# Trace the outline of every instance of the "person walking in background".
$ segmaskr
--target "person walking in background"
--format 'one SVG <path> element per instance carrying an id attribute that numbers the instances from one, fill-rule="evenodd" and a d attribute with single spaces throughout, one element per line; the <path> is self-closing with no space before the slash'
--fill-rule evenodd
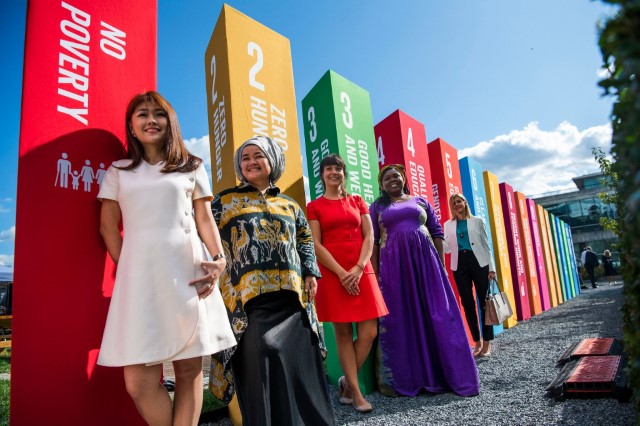
<path id="1" fill-rule="evenodd" d="M 345 187 L 346 171 L 344 162 L 337 154 L 330 154 L 321 161 L 320 168 L 321 177 L 325 190 L 324 195 L 308 204 L 307 212 L 322 276 L 318 283 L 317 302 L 318 317 L 321 322 L 333 322 L 339 359 L 344 375 L 339 380 L 339 403 L 350 404 L 359 412 L 371 412 L 372 406 L 364 398 L 359 388 L 357 374 L 367 358 L 377 334 L 378 318 L 388 313 L 370 261 L 373 247 L 373 229 L 367 205 L 360 196 L 348 194 Z M 352 323 L 356 322 L 357 337 L 354 342 Z"/>
<path id="2" fill-rule="evenodd" d="M 580 258 L 580 262 L 585 271 L 586 271 L 586 267 L 585 267 L 587 248 L 586 250 L 586 246 L 581 253 Z M 581 274 L 578 274 L 578 278 L 580 283 L 580 288 L 583 289 L 588 289 L 588 286 L 583 282 Z"/>
<path id="3" fill-rule="evenodd" d="M 592 288 L 597 288 L 598 286 L 596 282 L 595 269 L 599 264 L 597 256 L 592 250 L 590 246 L 585 247 L 585 256 L 584 265 L 589 275 L 589 278 L 591 282 Z"/>
<path id="4" fill-rule="evenodd" d="M 469 329 L 476 344 L 473 352 L 473 356 L 489 356 L 491 352 L 491 342 L 494 337 L 493 326 L 484 324 L 485 312 L 484 301 L 489 289 L 489 280 L 496 278 L 495 269 L 489 245 L 487 231 L 483 220 L 472 215 L 467 201 L 463 194 L 452 194 L 448 201 L 451 213 L 451 219 L 444 224 L 444 247 L 445 253 L 451 253 L 451 262 L 450 267 L 453 272 L 454 277 L 462 303 Z M 477 303 L 473 293 L 473 286 L 475 286 L 476 294 L 480 300 L 480 325 L 482 329 L 481 337 L 476 310 Z"/>
<path id="5" fill-rule="evenodd" d="M 214 217 L 220 229 L 228 264 L 220 279 L 221 290 L 238 344 L 237 348 L 213 355 L 209 387 L 219 399 L 230 401 L 235 386 L 244 425 L 334 425 L 334 420 L 322 364 L 319 326 L 313 304 L 317 289 L 316 277 L 321 277 L 316 260 L 311 232 L 302 210 L 294 200 L 282 194 L 275 184 L 284 172 L 285 160 L 282 148 L 269 137 L 258 136 L 244 142 L 234 154 L 235 172 L 242 184 L 219 193 L 211 204 Z"/>
<path id="6" fill-rule="evenodd" d="M 581 260 L 581 264 L 584 266 L 586 262 L 586 255 L 590 248 L 589 246 L 586 246 L 581 253 L 580 260 Z"/>
<path id="7" fill-rule="evenodd" d="M 609 250 L 605 250 L 602 257 L 602 262 L 604 269 L 605 276 L 607 276 L 608 282 L 610 285 L 615 284 L 614 276 L 616 276 L 616 272 L 613 263 L 613 258 Z"/>
<path id="8" fill-rule="evenodd" d="M 382 194 L 370 207 L 374 233 L 374 246 L 372 264 L 379 277 L 380 288 L 390 314 L 380 318 L 379 330 L 378 379 L 380 390 L 382 394 L 413 396 L 422 391 L 440 393 L 452 391 L 461 396 L 476 396 L 479 391 L 478 372 L 469 345 L 457 302 L 443 266 L 443 232 L 432 207 L 425 198 L 409 196 L 405 171 L 403 165 L 389 165 L 380 170 L 378 179 Z"/>
<path id="9" fill-rule="evenodd" d="M 97 363 L 104 366 L 123 366 L 126 388 L 141 416 L 150 425 L 196 425 L 201 412 L 203 392 L 202 356 L 234 346 L 235 339 L 227 318 L 217 281 L 225 265 L 222 244 L 210 210 L 212 195 L 207 175 L 202 160 L 187 151 L 180 133 L 176 113 L 168 102 L 155 91 L 133 96 L 127 107 L 126 115 L 127 159 L 114 162 L 105 174 L 98 196 L 101 201 L 100 231 L 109 254 L 117 266 L 115 284 Z M 176 380 L 173 402 L 161 382 L 164 362 L 173 362 Z M 212 262 L 206 260 L 202 242 L 213 256 Z M 123 227 L 123 237 L 118 229 L 121 222 Z"/>

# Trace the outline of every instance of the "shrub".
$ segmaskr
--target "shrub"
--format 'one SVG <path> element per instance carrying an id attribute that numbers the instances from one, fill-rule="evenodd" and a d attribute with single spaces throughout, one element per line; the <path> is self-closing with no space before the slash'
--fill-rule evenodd
<path id="1" fill-rule="evenodd" d="M 628 356 L 628 370 L 631 386 L 634 390 L 636 411 L 640 416 L 640 399 L 638 395 L 640 388 L 640 255 L 640 174 L 640 0 L 603 0 L 603 2 L 618 6 L 617 13 L 605 22 L 600 29 L 599 43 L 604 63 L 603 68 L 609 71 L 609 75 L 599 83 L 606 95 L 613 95 L 614 103 L 611 115 L 613 133 L 611 153 L 613 157 L 611 172 L 616 174 L 617 180 L 614 185 L 617 192 L 618 224 L 621 258 L 621 272 L 625 284 L 624 291 L 625 299 L 623 311 L 623 320 L 625 351 Z"/>

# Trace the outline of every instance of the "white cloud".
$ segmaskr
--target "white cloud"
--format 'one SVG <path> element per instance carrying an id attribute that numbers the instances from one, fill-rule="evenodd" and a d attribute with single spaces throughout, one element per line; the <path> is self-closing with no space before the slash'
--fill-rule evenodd
<path id="1" fill-rule="evenodd" d="M 206 135 L 199 138 L 192 138 L 184 140 L 187 150 L 193 154 L 203 159 L 205 167 L 210 174 L 211 170 L 211 159 L 210 154 L 209 135 Z"/>
<path id="2" fill-rule="evenodd" d="M 609 124 L 592 127 L 580 132 L 574 125 L 563 121 L 556 129 L 549 131 L 540 129 L 537 122 L 531 122 L 521 130 L 514 130 L 507 134 L 498 136 L 489 141 L 483 141 L 472 147 L 460 150 L 458 154 L 460 158 L 468 156 L 480 162 L 484 169 L 496 174 L 500 182 L 507 182 L 516 190 L 528 195 L 538 195 L 543 193 L 575 187 L 571 179 L 578 176 L 599 171 L 598 165 L 591 154 L 591 148 L 599 146 L 606 152 L 610 152 L 612 130 Z"/>
<path id="3" fill-rule="evenodd" d="M 0 231 L 0 242 L 11 242 L 15 241 L 15 226 L 12 226 L 12 227 L 6 230 Z"/>
<path id="4" fill-rule="evenodd" d="M 611 76 L 611 72 L 608 69 L 604 68 L 600 68 L 596 71 L 596 75 L 599 79 L 603 79 L 608 78 Z"/>
<path id="5" fill-rule="evenodd" d="M 0 254 L 0 265 L 2 265 L 12 267 L 14 262 L 14 255 L 8 255 Z"/>

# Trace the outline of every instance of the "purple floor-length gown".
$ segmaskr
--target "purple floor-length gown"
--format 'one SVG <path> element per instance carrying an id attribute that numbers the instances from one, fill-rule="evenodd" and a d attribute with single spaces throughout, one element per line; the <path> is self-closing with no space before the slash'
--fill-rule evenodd
<path id="1" fill-rule="evenodd" d="M 442 238 L 443 232 L 432 207 L 424 198 L 414 197 L 406 201 L 393 203 L 386 208 L 374 202 L 370 210 L 373 223 L 375 240 L 380 242 L 380 257 L 379 284 L 390 315 L 379 318 L 379 338 L 377 372 L 380 391 L 384 394 L 394 394 L 413 396 L 422 391 L 440 393 L 452 391 L 461 396 L 471 396 L 479 394 L 479 381 L 476 365 L 465 332 L 459 308 L 445 271 L 440 261 L 430 236 Z"/>

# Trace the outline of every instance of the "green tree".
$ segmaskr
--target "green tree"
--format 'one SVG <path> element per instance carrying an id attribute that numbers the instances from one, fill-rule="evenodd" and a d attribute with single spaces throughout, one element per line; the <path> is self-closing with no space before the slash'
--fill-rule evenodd
<path id="1" fill-rule="evenodd" d="M 618 232 L 621 244 L 621 270 L 625 284 L 624 290 L 625 302 L 623 310 L 625 350 L 629 358 L 628 373 L 635 396 L 636 413 L 640 413 L 640 398 L 638 398 L 640 387 L 640 254 L 640 183 L 640 10 L 640 0 L 603 0 L 603 2 L 617 6 L 616 14 L 604 22 L 600 29 L 599 43 L 605 68 L 609 75 L 599 83 L 607 95 L 613 96 L 614 102 L 611 117 L 613 131 L 611 152 L 613 159 L 610 165 L 611 169 L 617 176 L 618 181 L 614 183 L 618 198 Z"/>
<path id="2" fill-rule="evenodd" d="M 596 161 L 599 165 L 599 167 L 604 176 L 601 181 L 603 187 L 615 192 L 602 192 L 598 194 L 599 198 L 606 204 L 615 205 L 617 210 L 620 211 L 621 207 L 620 200 L 616 189 L 619 184 L 618 174 L 611 168 L 613 164 L 604 151 L 599 147 L 592 147 L 592 153 Z M 608 217 L 601 216 L 599 220 L 600 224 L 604 229 L 612 231 L 619 236 L 618 227 L 618 220 Z"/>

